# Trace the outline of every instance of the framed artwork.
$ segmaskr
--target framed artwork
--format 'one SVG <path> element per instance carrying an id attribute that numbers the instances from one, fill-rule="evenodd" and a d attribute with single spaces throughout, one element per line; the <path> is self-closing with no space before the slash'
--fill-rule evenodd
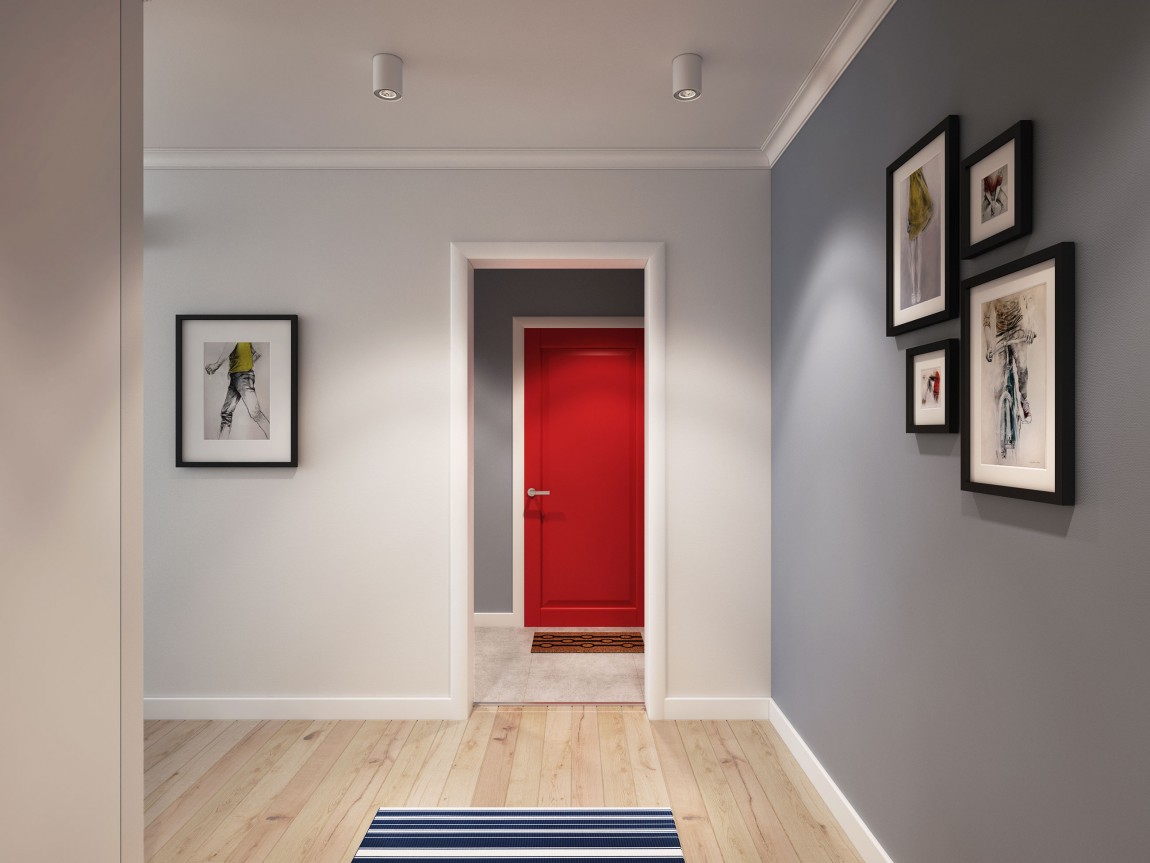
<path id="1" fill-rule="evenodd" d="M 906 433 L 954 433 L 958 432 L 957 402 L 958 339 L 948 339 L 906 350 Z"/>
<path id="2" fill-rule="evenodd" d="M 957 316 L 957 196 L 957 146 L 959 118 L 952 114 L 931 130 L 887 168 L 886 210 L 887 262 L 887 335 L 892 336 Z"/>
<path id="3" fill-rule="evenodd" d="M 1074 244 L 1064 242 L 962 282 L 962 489 L 1063 505 L 1074 503 Z"/>
<path id="4" fill-rule="evenodd" d="M 961 257 L 970 258 L 1031 232 L 1033 203 L 1033 134 L 1031 121 L 1024 120 L 1002 133 L 962 162 Z"/>
<path id="5" fill-rule="evenodd" d="M 297 315 L 177 315 L 176 320 L 176 467 L 296 467 L 297 463 Z"/>

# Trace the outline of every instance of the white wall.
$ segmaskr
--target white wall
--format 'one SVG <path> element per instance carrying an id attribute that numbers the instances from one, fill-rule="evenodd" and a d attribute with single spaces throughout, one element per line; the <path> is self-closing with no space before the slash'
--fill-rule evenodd
<path id="1" fill-rule="evenodd" d="M 154 171 L 146 173 L 145 661 L 149 715 L 417 715 L 448 692 L 449 243 L 453 241 L 665 241 L 667 245 L 668 694 L 673 698 L 761 698 L 769 694 L 770 597 L 769 174 L 761 171 Z M 173 332 L 176 313 L 293 312 L 300 314 L 300 466 L 297 470 L 175 469 L 173 452 Z M 684 701 L 677 711 L 727 709 L 724 703 Z"/>
<path id="2" fill-rule="evenodd" d="M 0 855 L 6 860 L 65 859 L 78 854 L 93 860 L 142 859 L 142 740 L 140 727 L 138 621 L 130 612 L 139 585 L 138 553 L 129 545 L 121 556 L 121 530 L 127 543 L 139 540 L 139 493 L 121 484 L 122 463 L 140 463 L 139 429 L 121 425 L 140 401 L 128 369 L 121 390 L 121 299 L 128 336 L 140 310 L 139 240 L 141 152 L 141 4 L 117 0 L 46 0 L 36 3 L 4 3 L 0 21 L 0 118 L 0 368 L 5 369 L 0 425 L 0 809 Z M 121 587 L 129 610 L 124 626 L 126 661 L 121 677 Z"/>

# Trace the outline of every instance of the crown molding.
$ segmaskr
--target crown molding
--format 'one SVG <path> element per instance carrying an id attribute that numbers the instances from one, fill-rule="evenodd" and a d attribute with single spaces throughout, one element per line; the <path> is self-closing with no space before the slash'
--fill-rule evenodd
<path id="1" fill-rule="evenodd" d="M 897 0 L 857 0 L 762 145 L 765 164 L 772 168 L 786 149 L 893 6 Z"/>
<path id="2" fill-rule="evenodd" d="M 568 170 L 572 169 L 613 170 L 765 169 L 773 167 L 897 0 L 857 0 L 852 7 L 760 148 L 662 149 L 565 149 L 331 148 L 327 149 L 245 148 L 145 148 L 143 168 L 151 170 L 383 170 Z"/>
<path id="3" fill-rule="evenodd" d="M 629 169 L 763 169 L 768 168 L 762 148 L 700 149 L 293 149 L 147 148 L 144 152 L 144 168 L 154 170 L 199 169 L 208 170 L 247 169 L 307 170 L 314 169 L 354 170 L 393 169 Z"/>

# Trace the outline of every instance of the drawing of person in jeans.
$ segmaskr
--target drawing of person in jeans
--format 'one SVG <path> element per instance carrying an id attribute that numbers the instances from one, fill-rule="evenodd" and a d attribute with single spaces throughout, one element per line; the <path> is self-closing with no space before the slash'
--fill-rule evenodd
<path id="1" fill-rule="evenodd" d="M 229 349 L 226 345 L 216 361 L 204 365 L 207 375 L 213 375 L 227 359 L 228 363 L 229 384 L 220 413 L 219 439 L 230 439 L 233 415 L 237 403 L 242 401 L 249 415 L 259 428 L 265 438 L 269 438 L 270 420 L 261 408 L 255 386 L 254 364 L 260 359 L 261 355 L 250 342 L 237 342 Z"/>

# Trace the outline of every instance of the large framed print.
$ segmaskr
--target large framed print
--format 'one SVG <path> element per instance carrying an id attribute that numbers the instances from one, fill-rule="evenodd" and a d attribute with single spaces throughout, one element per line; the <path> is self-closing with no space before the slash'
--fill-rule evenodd
<path id="1" fill-rule="evenodd" d="M 954 433 L 958 432 L 957 402 L 958 339 L 946 339 L 906 350 L 906 433 Z"/>
<path id="2" fill-rule="evenodd" d="M 1064 242 L 962 282 L 962 489 L 1063 505 L 1074 503 L 1074 244 Z"/>
<path id="3" fill-rule="evenodd" d="M 176 320 L 176 467 L 297 467 L 297 315 L 177 315 Z"/>
<path id="4" fill-rule="evenodd" d="M 1002 133 L 962 162 L 961 257 L 971 258 L 1031 232 L 1033 203 L 1033 139 L 1032 122 L 1024 120 Z"/>
<path id="5" fill-rule="evenodd" d="M 892 336 L 957 316 L 957 157 L 959 118 L 952 114 L 937 125 L 887 168 L 886 211 L 887 263 L 887 335 Z"/>

